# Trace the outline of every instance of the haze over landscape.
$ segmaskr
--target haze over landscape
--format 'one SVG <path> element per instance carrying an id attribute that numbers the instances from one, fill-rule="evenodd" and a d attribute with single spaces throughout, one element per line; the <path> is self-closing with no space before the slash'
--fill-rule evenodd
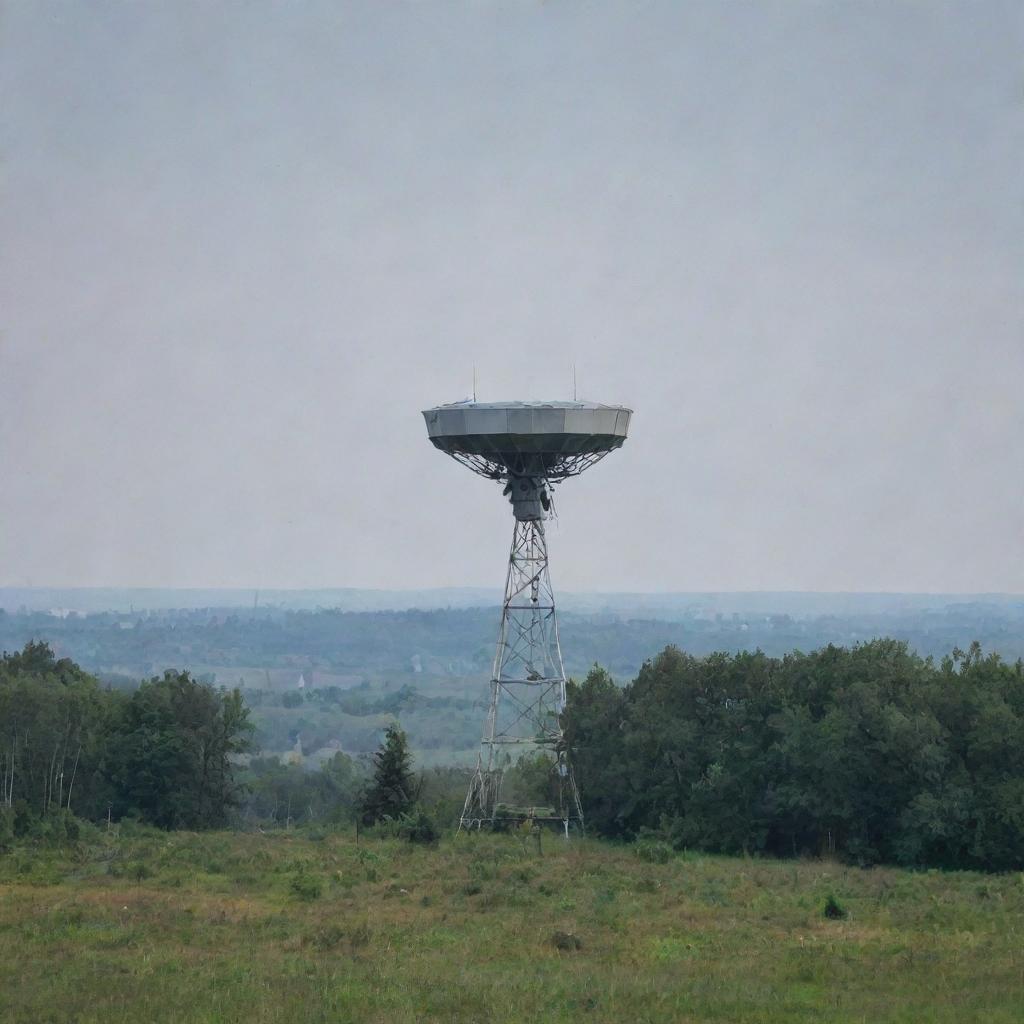
<path id="1" fill-rule="evenodd" d="M 570 591 L 1022 591 L 1024 212 L 1020 4 L 902 4 L 388 5 L 310 1 L 297 5 L 67 3 L 5 4 L 0 374 L 0 585 L 420 589 L 497 583 L 511 518 L 497 491 L 429 449 L 418 410 L 468 394 L 475 365 L 480 398 L 565 397 L 576 364 L 581 395 L 636 408 L 628 450 L 562 489 L 551 540 L 555 586 Z"/>

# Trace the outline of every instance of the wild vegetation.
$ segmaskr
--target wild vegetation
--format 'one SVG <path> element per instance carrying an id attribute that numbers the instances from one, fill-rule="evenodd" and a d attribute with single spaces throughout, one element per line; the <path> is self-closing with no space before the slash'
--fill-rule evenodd
<path id="1" fill-rule="evenodd" d="M 479 700 L 469 696 L 480 689 L 480 679 L 458 682 L 452 689 L 461 689 L 463 695 L 441 692 L 435 681 L 428 680 L 425 685 L 435 691 L 432 697 L 408 682 L 395 687 L 386 680 L 375 684 L 365 680 L 345 688 L 333 684 L 286 690 L 244 689 L 244 697 L 253 714 L 254 740 L 265 751 L 294 751 L 318 761 L 335 746 L 356 754 L 368 754 L 375 750 L 381 735 L 391 721 L 400 718 L 421 760 L 436 764 L 466 763 L 475 757 L 480 731 Z"/>
<path id="2" fill-rule="evenodd" d="M 20 652 L 0 656 L 0 847 L 13 836 L 73 828 L 75 815 L 91 819 L 133 817 L 167 828 L 209 828 L 224 824 L 239 795 L 233 758 L 249 749 L 248 711 L 238 691 L 215 690 L 183 673 L 170 672 L 142 684 L 129 695 L 105 688 L 68 659 L 57 659 L 47 644 L 31 642 Z"/>
<path id="3" fill-rule="evenodd" d="M 779 660 L 759 652 L 695 658 L 671 647 L 645 666 L 633 682 L 620 689 L 598 668 L 571 692 L 566 720 L 589 824 L 603 835 L 629 837 L 653 830 L 676 848 L 783 856 L 835 854 L 850 861 L 1006 871 L 1024 869 L 1024 663 L 1009 665 L 974 645 L 935 664 L 895 641 L 882 640 L 848 649 L 830 647 L 808 654 L 795 652 Z"/>
<path id="4" fill-rule="evenodd" d="M 590 829 L 618 840 L 654 836 L 679 850 L 783 856 L 829 855 L 854 863 L 1003 871 L 1024 869 L 1024 664 L 1009 665 L 974 645 L 935 664 L 895 641 L 877 641 L 849 649 L 831 647 L 778 659 L 759 653 L 696 658 L 669 647 L 621 689 L 598 667 L 571 689 L 564 722 Z M 18 837 L 75 831 L 74 814 L 95 821 L 130 818 L 167 828 L 374 822 L 428 813 L 442 829 L 456 819 L 465 780 L 457 770 L 433 768 L 414 776 L 407 738 L 392 717 L 380 725 L 374 759 L 354 759 L 338 750 L 315 771 L 267 757 L 241 758 L 252 746 L 252 728 L 243 696 L 171 671 L 129 693 L 105 688 L 67 659 L 58 660 L 45 644 L 32 643 L 0 660 L 0 847 Z M 534 753 L 507 767 L 506 798 L 545 803 L 550 764 Z"/>
<path id="5" fill-rule="evenodd" d="M 694 658 L 670 647 L 621 689 L 599 668 L 571 690 L 566 720 L 589 821 L 606 839 L 548 834 L 452 835 L 466 779 L 457 769 L 417 771 L 404 732 L 393 721 L 370 764 L 337 753 L 316 769 L 247 754 L 252 732 L 243 696 L 171 671 L 129 693 L 108 688 L 40 643 L 0 658 L 0 1020 L 7 1022 L 281 1024 L 318 1022 L 729 1021 L 1017 1022 L 1024 1013 L 1019 937 L 1024 921 L 1020 787 L 1024 774 L 1024 670 L 973 648 L 934 665 L 893 641 L 772 659 L 762 654 Z M 536 752 L 508 768 L 506 796 L 526 803 L 549 783 L 549 764 Z M 987 869 L 986 873 L 856 866 L 880 861 Z"/>
<path id="6" fill-rule="evenodd" d="M 411 1024 L 415 1022 L 648 1022 L 724 1021 L 741 1024 L 797 1021 L 1016 1024 L 1024 1015 L 1019 936 L 1024 922 L 1022 876 L 859 869 L 830 861 L 770 860 L 676 853 L 654 839 L 631 845 L 545 837 L 542 850 L 514 835 L 445 837 L 433 847 L 380 833 L 323 830 L 262 833 L 161 832 L 125 823 L 119 830 L 84 826 L 79 839 L 56 846 L 21 843 L 0 860 L 0 1020 L 38 1024 L 169 1024 L 184 1021 L 212 1024 Z"/>
<path id="7" fill-rule="evenodd" d="M 106 687 L 68 659 L 57 659 L 46 643 L 30 642 L 22 651 L 0 655 L 0 852 L 16 838 L 57 839 L 77 833 L 79 818 L 96 822 L 129 819 L 169 829 L 348 823 L 364 816 L 368 822 L 428 811 L 444 822 L 453 820 L 464 796 L 465 780 L 460 770 L 435 766 L 414 772 L 405 734 L 388 715 L 372 732 L 381 749 L 372 757 L 356 759 L 339 750 L 313 767 L 296 759 L 259 755 L 249 711 L 240 691 L 219 689 L 184 672 L 168 672 L 129 691 Z M 510 791 L 533 784 L 531 769 L 509 771 Z M 405 698 L 399 693 L 394 708 L 402 708 Z"/>

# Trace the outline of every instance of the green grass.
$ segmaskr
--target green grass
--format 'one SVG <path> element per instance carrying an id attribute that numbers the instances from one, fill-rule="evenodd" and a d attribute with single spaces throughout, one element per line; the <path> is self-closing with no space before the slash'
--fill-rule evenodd
<path id="1" fill-rule="evenodd" d="M 70 851 L 19 849 L 0 857 L 0 1021 L 66 1024 L 161 1022 L 332 1022 L 752 1022 L 1014 1022 L 1024 1020 L 1024 876 L 853 869 L 829 863 L 768 861 L 680 855 L 661 863 L 638 857 L 632 848 L 546 837 L 542 856 L 514 836 L 453 836 L 434 849 L 344 835 L 138 833 L 99 836 Z M 847 916 L 830 920 L 823 911 L 831 895 Z M 574 942 L 552 940 L 557 931 L 579 938 Z"/>

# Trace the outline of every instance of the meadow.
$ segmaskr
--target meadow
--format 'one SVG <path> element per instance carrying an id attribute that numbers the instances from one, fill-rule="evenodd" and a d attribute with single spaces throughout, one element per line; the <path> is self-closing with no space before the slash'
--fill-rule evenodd
<path id="1" fill-rule="evenodd" d="M 656 842 L 625 845 L 544 836 L 540 852 L 533 838 L 517 835 L 447 836 L 433 848 L 352 831 L 169 833 L 127 825 L 109 832 L 88 828 L 77 842 L 58 849 L 21 845 L 0 856 L 0 1020 L 7 1024 L 121 1024 L 151 1022 L 278 1024 L 332 1022 L 757 1022 L 1018 1022 L 1024 1018 L 1024 875 L 853 868 L 828 861 L 781 861 L 673 853 Z"/>

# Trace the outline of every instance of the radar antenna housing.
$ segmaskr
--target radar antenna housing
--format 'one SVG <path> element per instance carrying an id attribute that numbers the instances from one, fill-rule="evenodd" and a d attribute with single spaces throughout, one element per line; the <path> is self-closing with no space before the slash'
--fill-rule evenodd
<path id="1" fill-rule="evenodd" d="M 459 826 L 460 830 L 504 827 L 525 820 L 558 823 L 568 837 L 571 828 L 583 829 L 583 812 L 562 725 L 566 696 L 566 681 L 559 640 L 544 524 L 551 513 L 553 488 L 595 464 L 626 441 L 632 410 L 625 407 L 580 401 L 519 401 L 484 403 L 473 400 L 434 407 L 423 412 L 432 445 L 482 476 L 503 484 L 515 519 L 501 619 L 490 685 L 490 700 L 475 771 L 472 775 Z M 502 802 L 502 778 L 516 751 L 546 750 L 550 764 L 548 806 L 514 807 Z"/>

